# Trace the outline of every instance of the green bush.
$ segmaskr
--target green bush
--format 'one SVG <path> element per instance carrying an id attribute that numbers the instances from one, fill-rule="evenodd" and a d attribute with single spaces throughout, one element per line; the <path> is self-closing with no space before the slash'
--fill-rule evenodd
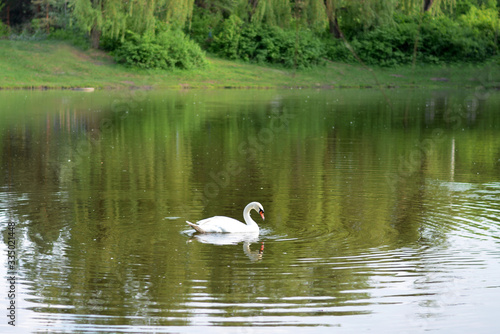
<path id="1" fill-rule="evenodd" d="M 250 24 L 245 24 L 235 16 L 232 16 L 225 21 L 210 46 L 211 51 L 221 56 L 231 59 L 237 59 L 264 64 L 262 63 L 278 64 L 290 68 L 294 67 L 301 68 L 308 68 L 323 63 L 323 58 L 326 54 L 325 47 L 318 37 L 308 30 L 284 30 L 278 27 L 273 27 Z"/>
<path id="2" fill-rule="evenodd" d="M 418 35 L 417 61 L 425 63 L 433 63 L 463 61 L 476 62 L 484 61 L 496 54 L 495 34 L 496 18 L 493 10 L 478 10 L 473 6 L 468 15 L 462 15 L 457 21 L 445 16 L 434 17 L 429 15 L 424 16 L 419 28 L 419 16 L 404 16 L 396 17 L 396 23 L 380 26 L 370 31 L 363 32 L 353 37 L 351 45 L 359 57 L 367 64 L 383 66 L 392 66 L 411 63 L 413 59 L 415 41 Z M 337 61 L 346 61 L 351 62 L 355 60 L 353 56 L 341 41 L 328 41 L 327 46 L 327 58 Z"/>
<path id="3" fill-rule="evenodd" d="M 167 51 L 169 62 L 173 67 L 185 69 L 189 69 L 201 67 L 205 67 L 208 63 L 204 53 L 198 44 L 191 40 L 180 30 L 170 30 L 161 32 L 157 37 L 157 43 Z"/>
<path id="4" fill-rule="evenodd" d="M 421 29 L 421 41 L 419 50 L 422 54 L 424 60 L 428 57 L 433 57 L 445 62 L 464 61 L 477 62 L 485 60 L 496 54 L 497 48 L 494 39 L 494 34 L 487 34 L 484 29 L 478 29 L 472 25 L 468 25 L 455 21 L 443 16 L 438 18 L 425 17 Z"/>
<path id="5" fill-rule="evenodd" d="M 100 40 L 99 48 L 105 51 L 112 52 L 116 50 L 122 46 L 123 42 L 119 37 L 102 36 Z"/>
<path id="6" fill-rule="evenodd" d="M 460 16 L 458 22 L 459 26 L 464 26 L 468 28 L 468 33 L 471 40 L 477 43 L 473 52 L 480 57 L 478 60 L 483 60 L 498 53 L 498 46 L 496 43 L 498 31 L 497 30 L 500 26 L 497 9 L 487 8 L 479 9 L 473 6 L 472 6 L 467 14 Z"/>
<path id="7" fill-rule="evenodd" d="M 148 69 L 161 68 L 169 68 L 169 65 L 166 60 L 168 56 L 165 49 L 158 44 L 154 42 L 154 36 L 148 35 L 143 36 L 129 31 L 127 33 L 126 40 L 114 52 L 114 57 L 117 62 L 132 67 L 136 67 Z"/>
<path id="8" fill-rule="evenodd" d="M 370 64 L 377 64 L 381 66 L 394 66 L 400 64 L 411 62 L 413 54 L 414 43 L 416 34 L 416 29 L 412 26 L 402 24 L 394 27 L 389 26 L 376 29 L 365 34 L 362 39 L 356 39 L 351 43 L 360 58 Z"/>
<path id="9" fill-rule="evenodd" d="M 399 64 L 411 62 L 413 55 L 414 44 L 418 26 L 417 22 L 409 21 L 405 21 L 398 24 L 381 26 L 369 31 L 354 36 L 350 42 L 351 47 L 362 60 L 367 64 L 383 66 L 394 66 Z M 356 59 L 352 52 L 346 47 L 343 39 L 331 39 L 331 37 L 325 41 L 328 59 L 335 61 L 351 62 L 355 62 Z"/>
<path id="10" fill-rule="evenodd" d="M 351 63 L 357 61 L 353 55 L 345 45 L 344 41 L 341 39 L 335 39 L 328 35 L 323 42 L 325 46 L 326 58 L 338 62 L 344 62 Z"/>
<path id="11" fill-rule="evenodd" d="M 0 38 L 4 38 L 9 35 L 9 30 L 7 25 L 0 21 Z"/>
<path id="12" fill-rule="evenodd" d="M 190 38 L 204 48 L 208 48 L 210 44 L 213 40 L 215 33 L 219 28 L 223 19 L 222 14 L 218 12 L 213 13 L 206 9 L 199 7 L 195 6 L 193 10 L 193 15 L 190 26 L 188 31 Z"/>
<path id="13" fill-rule="evenodd" d="M 239 51 L 239 45 L 241 37 L 243 26 L 243 22 L 238 16 L 232 15 L 222 23 L 220 30 L 214 37 L 214 39 L 210 46 L 210 50 L 223 57 L 231 59 L 236 59 L 240 58 Z"/>
<path id="14" fill-rule="evenodd" d="M 176 30 L 165 30 L 155 34 L 148 34 L 140 35 L 129 31 L 126 36 L 124 42 L 113 52 L 116 61 L 127 66 L 149 69 L 170 69 L 174 68 L 187 69 L 202 67 L 206 66 L 207 62 L 204 54 L 199 45 L 187 38 L 182 31 Z"/>

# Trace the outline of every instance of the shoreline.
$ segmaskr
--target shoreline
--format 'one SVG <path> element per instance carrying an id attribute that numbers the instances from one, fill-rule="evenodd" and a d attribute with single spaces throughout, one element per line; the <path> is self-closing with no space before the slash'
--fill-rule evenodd
<path id="1" fill-rule="evenodd" d="M 93 88 L 97 90 L 111 90 L 134 89 L 147 90 L 170 89 L 176 90 L 191 89 L 389 89 L 475 88 L 479 86 L 500 89 L 500 65 L 494 61 L 477 64 L 464 63 L 456 64 L 424 65 L 403 65 L 391 68 L 367 67 L 360 64 L 339 63 L 327 61 L 325 65 L 307 69 L 297 70 L 228 60 L 207 56 L 210 65 L 202 69 L 165 71 L 127 68 L 114 62 L 110 55 L 98 50 L 82 50 L 62 41 L 18 41 L 0 40 L 0 90 L 80 90 L 84 88 Z"/>
<path id="2" fill-rule="evenodd" d="M 389 84 L 380 86 L 372 85 L 318 85 L 274 86 L 252 86 L 246 85 L 238 86 L 209 86 L 197 85 L 191 86 L 184 84 L 177 86 L 163 86 L 159 87 L 147 86 L 119 86 L 91 87 L 75 86 L 71 87 L 63 86 L 18 86 L 6 87 L 0 86 L 0 91 L 53 91 L 57 90 L 66 91 L 84 92 L 87 93 L 99 91 L 128 90 L 218 90 L 272 90 L 305 89 L 328 90 L 351 89 L 416 89 L 474 89 L 479 86 L 489 89 L 500 90 L 500 82 L 495 82 L 490 85 L 474 85 L 470 84 L 466 85 L 399 85 L 397 86 Z"/>

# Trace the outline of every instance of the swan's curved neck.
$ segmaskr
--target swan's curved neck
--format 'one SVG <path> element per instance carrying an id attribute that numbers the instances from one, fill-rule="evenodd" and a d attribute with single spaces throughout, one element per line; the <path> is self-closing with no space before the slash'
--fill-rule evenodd
<path id="1" fill-rule="evenodd" d="M 245 208 L 243 214 L 244 220 L 246 224 L 250 227 L 255 228 L 257 231 L 259 228 L 256 222 L 252 219 L 250 215 L 250 211 L 253 209 L 252 204 L 248 204 Z"/>

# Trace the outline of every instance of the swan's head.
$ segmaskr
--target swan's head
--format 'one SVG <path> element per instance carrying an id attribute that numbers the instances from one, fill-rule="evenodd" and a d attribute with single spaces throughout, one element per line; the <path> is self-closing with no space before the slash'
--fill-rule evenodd
<path id="1" fill-rule="evenodd" d="M 265 219 L 263 206 L 258 202 L 253 202 L 251 203 L 252 207 L 251 208 L 258 212 L 264 221 Z"/>

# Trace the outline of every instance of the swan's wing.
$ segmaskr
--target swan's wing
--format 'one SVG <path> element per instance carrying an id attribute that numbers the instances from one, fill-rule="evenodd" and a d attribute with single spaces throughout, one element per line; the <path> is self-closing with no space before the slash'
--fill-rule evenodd
<path id="1" fill-rule="evenodd" d="M 218 233 L 241 232 L 246 231 L 247 225 L 242 223 L 235 219 L 227 217 L 220 216 L 213 217 L 201 220 L 197 224 L 187 223 L 191 226 L 196 230 L 201 233 Z"/>

